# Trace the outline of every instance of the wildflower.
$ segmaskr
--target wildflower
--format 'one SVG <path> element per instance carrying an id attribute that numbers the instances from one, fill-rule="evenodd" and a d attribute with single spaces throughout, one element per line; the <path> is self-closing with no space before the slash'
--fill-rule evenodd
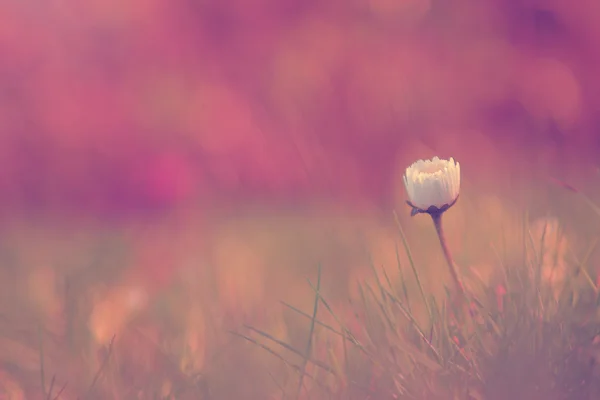
<path id="1" fill-rule="evenodd" d="M 404 180 L 409 199 L 406 203 L 412 207 L 411 217 L 421 213 L 425 213 L 431 216 L 451 275 L 460 297 L 464 297 L 464 287 L 459 277 L 443 232 L 441 220 L 442 214 L 455 204 L 458 198 L 460 189 L 460 164 L 452 158 L 445 160 L 435 157 L 430 160 L 419 160 L 406 169 Z"/>
<path id="2" fill-rule="evenodd" d="M 452 158 L 448 160 L 443 160 L 435 157 L 430 160 L 419 160 L 406 169 L 404 177 L 404 182 L 408 195 L 409 201 L 406 202 L 413 208 L 411 214 L 413 216 L 419 213 L 440 213 L 445 211 L 449 208 L 457 201 L 460 189 L 460 164 Z"/>

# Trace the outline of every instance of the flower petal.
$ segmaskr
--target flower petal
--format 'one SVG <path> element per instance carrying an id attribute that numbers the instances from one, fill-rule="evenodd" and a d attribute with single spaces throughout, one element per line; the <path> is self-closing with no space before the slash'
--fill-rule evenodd
<path id="1" fill-rule="evenodd" d="M 418 160 L 406 169 L 403 179 L 409 200 L 416 207 L 420 209 L 425 210 L 432 206 L 440 208 L 455 201 L 459 194 L 460 188 L 460 164 L 456 162 L 453 158 L 446 160 L 440 159 L 436 156 L 429 160 Z"/>

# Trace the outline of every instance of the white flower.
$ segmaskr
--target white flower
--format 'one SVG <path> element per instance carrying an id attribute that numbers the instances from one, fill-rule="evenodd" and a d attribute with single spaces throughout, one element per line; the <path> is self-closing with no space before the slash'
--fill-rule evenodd
<path id="1" fill-rule="evenodd" d="M 404 177 L 404 182 L 408 195 L 410 205 L 420 210 L 426 211 L 432 206 L 440 209 L 451 206 L 457 199 L 460 191 L 460 164 L 452 158 L 448 160 L 443 160 L 435 157 L 431 160 L 421 160 L 417 161 L 407 168 Z"/>

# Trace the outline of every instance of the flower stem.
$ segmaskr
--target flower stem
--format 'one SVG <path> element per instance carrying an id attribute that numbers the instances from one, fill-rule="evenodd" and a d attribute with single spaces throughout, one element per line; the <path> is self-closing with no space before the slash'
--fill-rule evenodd
<path id="1" fill-rule="evenodd" d="M 465 290 L 457 272 L 452 256 L 448 247 L 446 241 L 441 221 L 441 219 L 443 212 L 436 212 L 430 214 L 433 220 L 440 243 L 443 252 L 449 268 L 452 279 L 453 280 L 459 295 L 459 296 L 464 297 L 465 293 Z"/>

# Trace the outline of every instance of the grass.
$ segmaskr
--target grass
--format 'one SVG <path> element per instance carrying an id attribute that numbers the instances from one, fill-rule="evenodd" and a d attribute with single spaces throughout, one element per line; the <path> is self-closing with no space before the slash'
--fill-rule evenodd
<path id="1" fill-rule="evenodd" d="M 356 332 L 331 308 L 318 286 L 313 288 L 315 295 L 314 311 L 311 315 L 285 303 L 289 309 L 305 318 L 310 326 L 307 349 L 303 353 L 256 329 L 250 330 L 302 357 L 302 365 L 297 378 L 302 386 L 306 364 L 314 364 L 327 379 L 309 378 L 317 383 L 301 397 L 299 390 L 294 397 L 282 391 L 281 398 L 406 399 L 470 399 L 474 400 L 517 399 L 595 399 L 600 397 L 600 316 L 597 311 L 600 304 L 599 290 L 587 269 L 587 263 L 596 243 L 569 269 L 572 273 L 558 287 L 546 281 L 543 275 L 551 249 L 545 249 L 546 227 L 542 233 L 540 243 L 536 243 L 526 219 L 523 227 L 526 239 L 524 257 L 521 263 L 503 266 L 503 279 L 485 288 L 482 299 L 469 294 L 468 309 L 464 312 L 452 302 L 450 289 L 442 300 L 427 295 L 401 226 L 396 216 L 400 238 L 410 263 L 412 283 L 401 273 L 399 282 L 393 282 L 383 268 L 383 280 L 372 265 L 373 283 L 362 283 L 360 287 L 361 303 L 354 306 L 364 317 Z M 337 353 L 330 348 L 319 361 L 311 351 L 315 328 L 343 343 L 342 350 Z M 413 310 L 419 301 L 425 308 L 427 319 L 423 324 Z M 407 287 L 416 283 L 419 295 L 415 298 L 408 295 Z M 271 353 L 284 358 L 280 353 L 268 346 L 263 346 Z M 319 302 L 325 307 L 321 314 L 317 313 Z M 326 313 L 332 323 L 320 321 Z M 554 253 L 552 268 L 558 268 Z M 364 366 L 358 372 L 351 364 Z M 371 378 L 364 380 L 366 370 Z"/>
<path id="2" fill-rule="evenodd" d="M 396 215 L 396 265 L 377 265 L 372 260 L 368 275 L 359 282 L 357 294 L 346 304 L 328 292 L 328 280 L 336 279 L 325 264 L 304 285 L 311 295 L 311 306 L 284 301 L 264 313 L 280 311 L 288 330 L 276 329 L 269 321 L 282 319 L 277 316 L 259 323 L 249 320 L 235 328 L 206 323 L 204 341 L 213 345 L 207 349 L 204 364 L 188 368 L 180 362 L 192 351 L 182 344 L 182 333 L 191 297 L 178 292 L 174 304 L 162 304 L 162 314 L 138 316 L 125 331 L 98 345 L 90 346 L 84 335 L 74 344 L 59 340 L 40 323 L 36 335 L 21 335 L 22 341 L 30 341 L 39 357 L 39 368 L 25 373 L 4 362 L 0 370 L 0 398 L 56 400 L 77 399 L 158 399 L 167 400 L 248 398 L 267 399 L 413 399 L 434 400 L 575 399 L 580 400 L 600 398 L 600 316 L 598 312 L 600 297 L 595 273 L 589 267 L 598 241 L 592 239 L 586 249 L 566 249 L 569 262 L 567 278 L 557 282 L 549 281 L 547 273 L 562 269 L 555 247 L 549 245 L 560 232 L 544 227 L 538 235 L 525 214 L 522 229 L 524 238 L 522 259 L 504 259 L 498 250 L 498 279 L 468 280 L 468 304 L 456 304 L 451 288 L 442 295 L 432 292 L 418 262 L 418 251 L 413 250 L 399 219 Z M 72 351 L 69 346 L 76 349 L 75 353 L 92 347 L 68 362 L 76 368 L 63 370 L 58 368 Z M 10 376 L 28 390 L 6 395 Z M 89 308 L 80 300 L 68 305 L 84 315 Z M 10 333 L 3 316 L 0 321 L 7 336 L 19 337 L 20 333 Z M 84 325 L 74 314 L 68 326 Z M 76 288 L 78 293 L 85 293 L 85 288 Z"/>

